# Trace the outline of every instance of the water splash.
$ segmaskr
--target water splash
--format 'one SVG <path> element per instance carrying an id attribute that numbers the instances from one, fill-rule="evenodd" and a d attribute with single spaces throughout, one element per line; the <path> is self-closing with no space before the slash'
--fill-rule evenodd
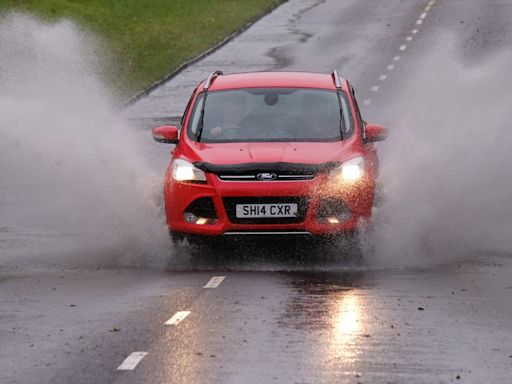
<path id="1" fill-rule="evenodd" d="M 508 75 L 512 64 L 512 55 L 503 51 L 471 65 L 459 55 L 453 38 L 443 34 L 443 41 L 438 41 L 434 55 L 422 60 L 408 80 L 403 79 L 398 89 L 402 92 L 397 95 L 385 116 L 392 131 L 389 141 L 381 147 L 382 169 L 382 181 L 385 186 L 385 202 L 376 210 L 375 231 L 369 236 L 375 248 L 374 263 L 410 265 L 437 263 L 464 257 L 477 252 L 510 251 L 512 247 L 512 183 L 508 169 L 512 159 L 512 136 L 508 133 L 511 119 L 512 78 Z"/>
<path id="2" fill-rule="evenodd" d="M 83 249 L 84 244 L 98 248 L 120 247 L 123 251 L 115 255 L 125 257 L 127 250 L 132 250 L 132 256 L 143 250 L 151 252 L 155 250 L 153 245 L 167 240 L 160 204 L 161 182 L 142 156 L 136 131 L 121 120 L 114 108 L 115 101 L 102 77 L 108 62 L 101 59 L 101 46 L 92 35 L 68 21 L 46 23 L 25 14 L 9 14 L 0 18 L 0 180 L 0 227 L 5 228 L 0 239 L 0 249 L 4 255 L 13 254 L 19 256 L 29 253 L 41 254 L 52 253 L 65 241 L 69 249 Z"/>

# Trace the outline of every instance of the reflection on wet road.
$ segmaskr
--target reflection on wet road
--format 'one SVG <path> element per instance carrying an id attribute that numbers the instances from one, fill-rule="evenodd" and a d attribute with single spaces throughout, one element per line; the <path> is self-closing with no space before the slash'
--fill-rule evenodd
<path id="1" fill-rule="evenodd" d="M 229 270 L 218 268 L 214 262 L 190 269 L 189 261 L 173 270 L 161 271 L 121 269 L 58 271 L 43 269 L 29 275 L 14 270 L 1 282 L 0 302 L 10 313 L 2 311 L 0 361 L 7 361 L 9 350 L 16 350 L 17 377 L 24 383 L 42 382 L 191 383 L 221 382 L 226 383 L 294 382 L 328 383 L 337 382 L 406 383 L 452 382 L 458 376 L 471 383 L 506 381 L 512 366 L 510 343 L 511 289 L 512 258 L 482 253 L 466 261 L 421 269 L 380 269 L 330 264 L 310 258 L 307 264 L 299 264 L 294 260 L 261 263 L 255 257 L 231 258 Z M 115 371 L 134 351 L 146 353 L 133 370 Z M 215 288 L 205 288 L 215 275 L 224 277 Z M 31 371 L 47 363 L 35 382 Z M 185 311 L 179 322 L 168 321 Z M 95 369 L 84 371 L 84 362 Z M 35 352 L 41 357 L 31 359 Z M 61 355 L 65 365 L 59 365 Z"/>
<path id="2" fill-rule="evenodd" d="M 506 382 L 511 367 L 508 319 L 512 313 L 509 291 L 505 282 L 512 268 L 511 259 L 493 255 L 481 255 L 473 260 L 472 265 L 447 265 L 424 269 L 381 270 L 363 269 L 338 269 L 330 272 L 284 271 L 275 265 L 271 271 L 224 271 L 225 280 L 214 290 L 201 290 L 200 284 L 190 284 L 191 293 L 187 300 L 171 303 L 160 317 L 155 318 L 146 360 L 131 374 L 123 376 L 119 382 L 137 383 L 142 381 L 183 383 L 188 382 L 304 382 L 327 383 L 337 382 L 406 383 L 451 382 L 459 377 L 468 382 L 484 382 L 490 371 L 494 382 Z M 165 328 L 157 325 L 178 310 L 189 310 L 191 314 L 174 328 Z M 174 280 L 186 281 L 191 272 L 169 272 Z M 193 276 L 203 275 L 206 282 L 211 273 L 196 271 Z"/>
<path id="3" fill-rule="evenodd" d="M 98 245 L 98 238 L 49 229 L 44 219 L 41 228 L 0 223 L 0 383 L 8 383 L 350 383 L 510 383 L 512 368 L 512 257 L 509 249 L 493 252 L 510 239 L 510 219 L 508 190 L 494 188 L 505 183 L 502 157 L 496 157 L 480 185 L 475 185 L 472 172 L 463 179 L 458 167 L 446 176 L 450 164 L 473 169 L 486 157 L 509 152 L 505 138 L 510 117 L 508 80 L 509 56 L 497 55 L 511 40 L 512 6 L 502 1 L 386 1 L 290 0 L 223 48 L 190 67 L 124 112 L 139 129 L 142 152 L 155 172 L 161 175 L 169 159 L 169 148 L 153 142 L 146 128 L 178 118 L 195 84 L 214 69 L 230 72 L 277 69 L 330 72 L 335 67 L 352 81 L 368 121 L 389 122 L 408 114 L 406 129 L 394 135 L 409 150 L 407 164 L 418 165 L 404 181 L 403 174 L 385 180 L 387 186 L 403 185 L 393 210 L 395 222 L 381 221 L 385 229 L 367 257 L 323 244 L 276 239 L 213 248 L 175 248 L 157 236 L 135 211 L 135 233 L 150 244 L 134 252 L 132 238 L 115 249 Z M 484 84 L 493 98 L 468 109 L 463 98 L 481 92 Z M 428 162 L 424 157 L 435 143 L 432 128 L 445 129 L 436 136 L 445 138 L 450 131 L 456 138 L 437 146 Z M 498 136 L 483 136 L 482 127 L 505 125 Z M 468 182 L 449 192 L 438 180 L 448 183 L 454 179 Z M 489 144 L 481 159 L 472 152 L 483 142 Z M 391 150 L 387 156 L 403 166 L 404 156 Z M 102 235 L 109 235 L 114 223 L 107 221 L 100 226 Z M 477 133 L 468 140 L 467 124 L 477 124 Z M 478 65 L 495 56 L 502 60 L 496 65 Z M 421 182 L 428 177 L 436 182 L 427 190 Z M 132 153 L 121 145 L 118 152 L 131 158 Z M 108 203 L 120 200 L 107 189 Z M 22 209 L 14 209 L 17 218 L 23 221 Z M 430 166 L 442 159 L 437 173 Z M 156 226 L 166 232 L 160 216 Z M 427 137 L 419 135 L 422 121 Z M 424 209 L 432 202 L 437 211 Z M 495 216 L 481 215 L 488 208 Z M 470 86 L 456 87 L 469 79 Z M 27 204 L 28 218 L 35 217 Z M 445 157 L 450 150 L 458 156 Z"/>
<path id="4" fill-rule="evenodd" d="M 347 292 L 344 296 L 338 297 L 335 303 L 335 308 L 338 312 L 334 314 L 333 318 L 332 343 L 332 350 L 329 352 L 333 359 L 342 359 L 350 363 L 354 363 L 357 358 L 357 350 L 355 350 L 353 345 L 357 337 L 361 331 L 361 327 L 365 322 L 367 313 L 363 316 L 361 312 L 361 305 L 357 293 Z"/>

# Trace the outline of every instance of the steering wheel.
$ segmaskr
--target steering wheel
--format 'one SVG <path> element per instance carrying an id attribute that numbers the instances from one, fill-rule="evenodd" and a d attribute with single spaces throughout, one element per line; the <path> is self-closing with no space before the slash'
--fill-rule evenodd
<path id="1" fill-rule="evenodd" d="M 236 134 L 240 129 L 240 125 L 230 124 L 231 125 L 221 126 L 217 126 L 211 129 L 211 132 L 212 136 L 217 137 L 233 138 L 237 135 Z"/>

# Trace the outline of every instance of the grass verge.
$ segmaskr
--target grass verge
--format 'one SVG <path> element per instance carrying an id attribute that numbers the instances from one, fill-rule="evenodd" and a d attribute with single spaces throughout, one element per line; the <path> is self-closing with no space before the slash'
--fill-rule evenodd
<path id="1" fill-rule="evenodd" d="M 20 10 L 27 11 L 47 20 L 70 19 L 91 30 L 105 40 L 114 57 L 116 64 L 110 79 L 122 97 L 128 97 L 143 89 L 172 71 L 185 61 L 191 59 L 279 4 L 284 0 L 88 0 L 0 0 L 0 12 L 10 10 Z"/>

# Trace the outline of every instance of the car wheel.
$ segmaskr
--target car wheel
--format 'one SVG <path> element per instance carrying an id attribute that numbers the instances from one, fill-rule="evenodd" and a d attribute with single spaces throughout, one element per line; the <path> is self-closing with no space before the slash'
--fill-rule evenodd
<path id="1" fill-rule="evenodd" d="M 332 252 L 335 252 L 337 258 L 341 261 L 346 264 L 353 265 L 361 265 L 364 261 L 364 248 L 361 240 L 361 236 L 359 231 L 352 232 L 343 234 L 337 236 L 333 239 L 331 244 Z"/>
<path id="2" fill-rule="evenodd" d="M 176 253 L 181 254 L 187 254 L 194 257 L 196 256 L 200 257 L 207 254 L 217 251 L 220 246 L 218 239 L 210 237 L 197 235 L 187 234 L 186 233 L 170 231 L 170 236 L 172 244 Z"/>

